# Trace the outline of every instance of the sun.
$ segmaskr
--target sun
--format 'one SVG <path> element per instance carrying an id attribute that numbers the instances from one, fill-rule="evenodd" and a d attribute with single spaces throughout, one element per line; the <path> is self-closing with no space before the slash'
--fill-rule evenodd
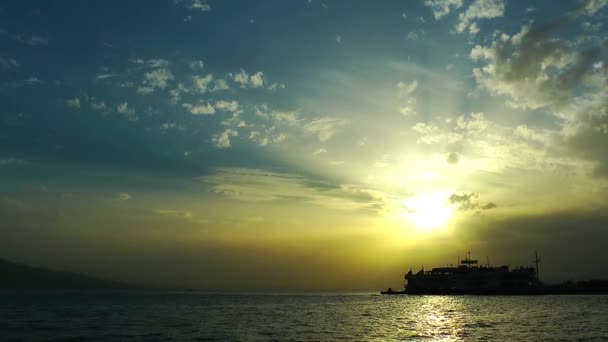
<path id="1" fill-rule="evenodd" d="M 416 228 L 429 231 L 445 227 L 449 219 L 452 215 L 453 210 L 452 206 L 447 203 L 447 194 L 442 192 L 432 192 L 434 193 L 419 194 L 403 201 L 407 211 L 402 215 L 412 222 Z"/>

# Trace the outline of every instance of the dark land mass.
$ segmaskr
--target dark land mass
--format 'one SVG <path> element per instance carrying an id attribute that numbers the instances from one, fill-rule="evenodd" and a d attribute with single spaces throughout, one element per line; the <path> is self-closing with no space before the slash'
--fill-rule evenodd
<path id="1" fill-rule="evenodd" d="M 52 270 L 43 268 L 33 267 L 0 259 L 0 289 L 125 289 L 136 288 L 134 286 L 115 281 L 97 278 L 80 274 L 68 272 Z"/>

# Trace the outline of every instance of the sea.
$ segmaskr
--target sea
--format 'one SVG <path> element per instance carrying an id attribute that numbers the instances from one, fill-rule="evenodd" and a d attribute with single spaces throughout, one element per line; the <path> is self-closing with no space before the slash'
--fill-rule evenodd
<path id="1" fill-rule="evenodd" d="M 408 295 L 386 296 L 372 293 L 316 294 L 213 294 L 191 291 L 150 291 L 127 290 L 123 291 L 0 291 L 0 341 L 428 341 L 545 341 L 608 341 L 608 296 L 583 295 L 535 296 L 430 296 Z"/>

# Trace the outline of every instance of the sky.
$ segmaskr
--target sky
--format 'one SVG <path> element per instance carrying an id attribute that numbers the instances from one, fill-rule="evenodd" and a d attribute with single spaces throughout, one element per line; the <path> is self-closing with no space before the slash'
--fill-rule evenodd
<path id="1" fill-rule="evenodd" d="M 242 291 L 279 291 L 372 290 L 401 287 L 406 270 L 454 264 L 467 253 L 490 264 L 531 265 L 536 250 L 541 257 L 540 276 L 545 282 L 608 277 L 608 1 L 426 0 L 422 1 L 298 0 L 238 1 L 234 0 L 76 1 L 4 1 L 0 9 L 0 258 L 146 285 Z"/>

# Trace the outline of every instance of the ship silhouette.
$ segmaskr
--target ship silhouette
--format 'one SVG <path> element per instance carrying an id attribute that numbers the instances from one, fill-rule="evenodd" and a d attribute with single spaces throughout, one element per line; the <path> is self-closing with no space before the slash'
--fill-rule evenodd
<path id="1" fill-rule="evenodd" d="M 536 266 L 522 266 L 512 269 L 507 265 L 494 267 L 490 266 L 489 261 L 484 265 L 480 265 L 479 261 L 470 257 L 469 251 L 466 258 L 458 261 L 458 266 L 439 267 L 426 270 L 422 267 L 419 271 L 414 273 L 411 268 L 405 275 L 405 284 L 403 290 L 396 291 L 390 288 L 380 294 L 389 295 L 407 294 L 418 295 L 523 295 L 560 294 L 608 294 L 608 281 L 602 280 L 595 280 L 575 283 L 571 282 L 561 284 L 547 285 L 541 282 L 539 276 L 539 265 L 541 261 L 536 252 L 534 262 Z"/>

